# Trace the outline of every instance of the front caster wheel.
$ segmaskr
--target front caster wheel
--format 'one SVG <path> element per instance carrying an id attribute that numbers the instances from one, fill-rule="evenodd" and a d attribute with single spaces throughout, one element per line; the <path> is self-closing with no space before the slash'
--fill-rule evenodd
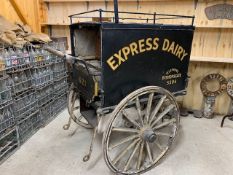
<path id="1" fill-rule="evenodd" d="M 117 106 L 113 112 L 107 129 L 104 134 L 103 141 L 103 150 L 106 163 L 112 172 L 123 174 L 138 174 L 143 173 L 151 169 L 158 164 L 158 163 L 166 154 L 174 141 L 179 125 L 180 116 L 177 102 L 170 92 L 162 88 L 154 86 L 147 86 L 149 87 L 144 87 L 133 92 L 123 99 Z M 131 125 L 125 125 L 125 120 L 131 123 Z"/>

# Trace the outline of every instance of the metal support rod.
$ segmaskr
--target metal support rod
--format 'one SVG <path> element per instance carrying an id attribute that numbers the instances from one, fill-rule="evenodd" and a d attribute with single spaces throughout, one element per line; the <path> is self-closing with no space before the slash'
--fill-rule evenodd
<path id="1" fill-rule="evenodd" d="M 192 27 L 194 25 L 194 21 L 195 17 L 194 15 L 192 18 Z"/>
<path id="2" fill-rule="evenodd" d="M 155 25 L 156 19 L 156 11 L 153 16 L 153 22 Z"/>
<path id="3" fill-rule="evenodd" d="M 102 22 L 102 9 L 99 9 L 99 18 L 101 24 Z"/>
<path id="4" fill-rule="evenodd" d="M 119 23 L 119 19 L 118 10 L 118 0 L 114 0 L 114 9 L 115 19 L 115 23 Z"/>

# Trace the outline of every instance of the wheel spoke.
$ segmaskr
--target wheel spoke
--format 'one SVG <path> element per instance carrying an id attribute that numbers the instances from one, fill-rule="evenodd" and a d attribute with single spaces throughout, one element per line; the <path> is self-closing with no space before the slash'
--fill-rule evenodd
<path id="1" fill-rule="evenodd" d="M 143 121 L 141 107 L 140 102 L 138 97 L 136 97 L 136 108 L 138 112 L 140 123 L 141 121 L 142 127 L 143 125 Z"/>
<path id="2" fill-rule="evenodd" d="M 122 152 L 118 155 L 117 155 L 113 161 L 112 161 L 114 165 L 129 151 L 135 144 L 137 144 L 138 141 L 139 143 L 140 138 L 139 138 L 133 142 L 125 148 L 123 152 Z"/>
<path id="3" fill-rule="evenodd" d="M 109 149 L 109 150 L 113 150 L 112 149 L 119 146 L 132 140 L 140 136 L 136 135 L 132 135 L 134 136 L 130 136 L 124 139 L 117 143 L 115 143 L 115 144 L 110 146 Z"/>
<path id="4" fill-rule="evenodd" d="M 165 94 L 159 101 L 153 111 L 150 117 L 149 125 L 150 123 L 151 125 L 151 123 L 155 117 L 162 105 L 167 96 Z"/>
<path id="5" fill-rule="evenodd" d="M 138 156 L 137 166 L 137 170 L 140 170 L 141 165 L 142 161 L 143 152 L 144 148 L 144 142 L 142 142 L 140 147 L 139 158 Z"/>
<path id="6" fill-rule="evenodd" d="M 154 95 L 154 93 L 151 93 L 149 96 L 147 105 L 145 119 L 145 123 L 148 123 L 149 121 L 149 116 L 151 111 L 151 107 Z"/>
<path id="7" fill-rule="evenodd" d="M 124 168 L 124 171 L 127 171 L 131 162 L 131 161 L 137 150 L 138 149 L 141 142 L 138 142 L 130 156 L 129 159 L 128 159 L 126 164 Z"/>
<path id="8" fill-rule="evenodd" d="M 152 128 L 155 129 L 159 129 L 168 125 L 177 121 L 176 120 L 174 117 L 173 119 L 171 119 L 168 121 L 161 123 L 161 124 L 154 127 Z"/>
<path id="9" fill-rule="evenodd" d="M 169 134 L 170 133 L 160 132 L 156 132 L 156 135 L 162 136 L 173 137 L 173 135 Z"/>
<path id="10" fill-rule="evenodd" d="M 126 132 L 133 133 L 137 133 L 140 131 L 136 129 L 126 128 L 118 127 L 114 127 L 113 126 L 112 131 L 121 132 Z"/>
<path id="11" fill-rule="evenodd" d="M 155 143 L 158 148 L 163 151 L 164 150 L 159 142 L 159 139 L 157 139 Z"/>
<path id="12" fill-rule="evenodd" d="M 128 115 L 124 109 L 122 112 L 122 113 L 127 119 L 128 121 L 138 128 L 140 128 L 139 124 Z"/>
<path id="13" fill-rule="evenodd" d="M 146 142 L 146 148 L 150 162 L 151 162 L 152 164 L 153 160 L 150 147 L 148 142 Z"/>
<path id="14" fill-rule="evenodd" d="M 151 125 L 151 127 L 154 127 L 157 122 L 159 121 L 169 112 L 176 106 L 172 104 L 168 106 L 164 111 L 160 113 L 156 119 L 156 120 L 153 121 Z"/>

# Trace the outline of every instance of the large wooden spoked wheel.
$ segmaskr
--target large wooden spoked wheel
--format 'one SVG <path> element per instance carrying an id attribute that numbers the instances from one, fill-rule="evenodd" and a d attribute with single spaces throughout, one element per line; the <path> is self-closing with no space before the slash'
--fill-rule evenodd
<path id="1" fill-rule="evenodd" d="M 107 129 L 104 134 L 103 141 L 103 151 L 105 160 L 108 166 L 113 172 L 123 174 L 137 174 L 146 172 L 158 164 L 159 161 L 166 155 L 174 140 L 179 126 L 179 121 L 180 117 L 179 110 L 176 100 L 170 92 L 162 88 L 155 86 L 147 86 L 133 92 L 123 99 L 117 106 L 113 112 Z"/>
<path id="2" fill-rule="evenodd" d="M 72 87 L 70 91 L 69 90 L 68 101 L 68 110 L 69 114 L 73 121 L 79 125 L 88 129 L 89 129 L 93 128 L 83 116 L 81 115 L 80 110 L 80 104 L 79 95 Z"/>

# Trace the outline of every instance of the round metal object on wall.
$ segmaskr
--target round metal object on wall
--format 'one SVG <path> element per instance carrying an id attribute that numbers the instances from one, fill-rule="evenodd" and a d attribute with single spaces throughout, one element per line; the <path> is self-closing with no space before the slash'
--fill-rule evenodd
<path id="1" fill-rule="evenodd" d="M 213 96 L 211 97 L 215 96 L 215 97 L 222 93 L 226 88 L 227 84 L 227 82 L 225 78 L 220 74 L 216 73 L 218 74 L 210 74 L 204 77 L 201 82 L 200 87 L 202 92 L 204 96 Z M 212 91 L 207 88 L 207 84 L 211 81 L 213 80 L 217 80 L 219 84 L 219 88 L 217 90 L 213 91 Z"/>
<path id="2" fill-rule="evenodd" d="M 158 164 L 164 156 L 166 156 L 173 143 L 178 131 L 180 118 L 180 112 L 176 100 L 171 93 L 163 88 L 155 86 L 148 86 L 139 89 L 131 93 L 127 96 L 118 104 L 113 112 L 112 112 L 110 121 L 103 137 L 103 149 L 105 162 L 112 171 L 117 174 L 126 174 L 124 175 L 140 174 L 150 170 Z M 131 123 L 131 125 L 125 125 L 124 119 Z"/>
<path id="3" fill-rule="evenodd" d="M 227 92 L 230 97 L 233 98 L 233 77 L 229 79 L 227 83 Z"/>

